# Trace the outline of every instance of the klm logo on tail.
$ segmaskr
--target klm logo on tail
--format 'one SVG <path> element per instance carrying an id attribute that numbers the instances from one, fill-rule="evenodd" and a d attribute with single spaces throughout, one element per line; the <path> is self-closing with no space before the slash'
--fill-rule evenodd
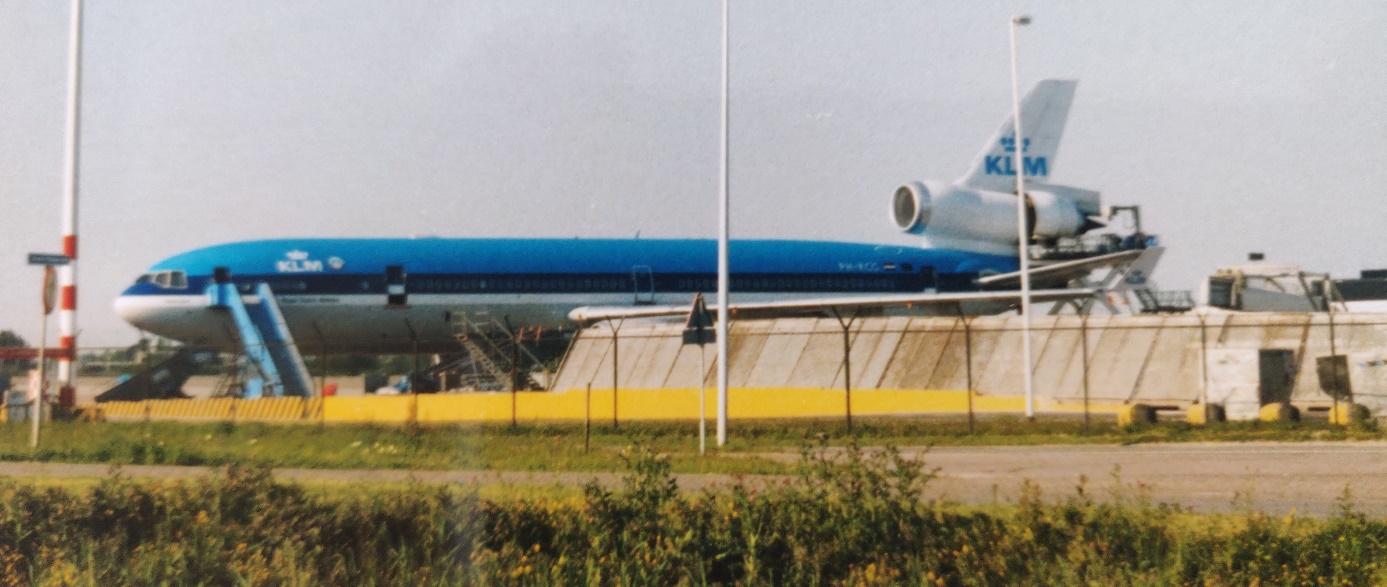
<path id="1" fill-rule="evenodd" d="M 985 155 L 984 160 L 984 173 L 988 175 L 1015 176 L 1015 145 L 1016 141 L 1013 135 L 1000 138 L 999 142 L 1004 152 L 1010 155 Z M 1045 156 L 1023 156 L 1022 161 L 1025 174 L 1031 176 L 1048 176 L 1048 162 Z M 1032 139 L 1024 138 L 1022 144 L 1022 153 L 1028 152 Z"/>

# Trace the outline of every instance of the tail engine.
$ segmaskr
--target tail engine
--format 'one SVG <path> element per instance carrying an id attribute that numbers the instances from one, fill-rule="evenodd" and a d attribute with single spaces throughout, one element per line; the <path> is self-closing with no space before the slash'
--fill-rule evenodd
<path id="1" fill-rule="evenodd" d="M 956 241 L 976 241 L 999 244 L 1016 244 L 1016 203 L 1014 194 L 970 189 L 933 182 L 914 181 L 901 186 L 893 193 L 892 216 L 897 227 L 906 233 L 924 235 Z M 1033 239 L 1077 236 L 1097 226 L 1088 217 L 1100 213 L 1099 193 L 1062 186 L 1037 186 L 1025 194 L 1029 237 Z"/>

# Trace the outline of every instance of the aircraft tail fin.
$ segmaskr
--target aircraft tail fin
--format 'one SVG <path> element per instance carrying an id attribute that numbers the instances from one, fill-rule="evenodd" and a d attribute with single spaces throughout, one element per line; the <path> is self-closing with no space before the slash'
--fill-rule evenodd
<path id="1" fill-rule="evenodd" d="M 1015 148 L 1022 148 L 1024 176 L 1046 183 L 1053 172 L 1057 151 L 1077 84 L 1076 80 L 1042 80 L 1024 98 L 1021 104 L 1022 140 L 1020 145 L 1016 144 L 1013 117 L 1009 115 L 999 130 L 987 143 L 974 161 L 970 169 L 957 183 L 962 186 L 992 191 L 1015 192 Z"/>

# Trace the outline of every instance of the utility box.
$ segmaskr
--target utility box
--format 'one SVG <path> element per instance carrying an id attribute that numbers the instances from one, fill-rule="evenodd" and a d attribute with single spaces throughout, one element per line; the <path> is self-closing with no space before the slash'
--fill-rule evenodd
<path id="1" fill-rule="evenodd" d="M 12 422 L 23 422 L 28 420 L 29 407 L 28 402 L 28 395 L 26 391 L 21 389 L 11 389 L 5 393 L 6 413 L 7 421 Z"/>

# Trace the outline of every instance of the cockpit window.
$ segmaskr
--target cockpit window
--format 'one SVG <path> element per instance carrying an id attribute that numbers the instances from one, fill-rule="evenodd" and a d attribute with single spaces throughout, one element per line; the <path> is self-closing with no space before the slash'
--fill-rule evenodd
<path id="1" fill-rule="evenodd" d="M 162 271 L 145 274 L 136 279 L 136 283 L 151 283 L 165 289 L 186 289 L 188 285 L 186 274 L 184 271 Z"/>

